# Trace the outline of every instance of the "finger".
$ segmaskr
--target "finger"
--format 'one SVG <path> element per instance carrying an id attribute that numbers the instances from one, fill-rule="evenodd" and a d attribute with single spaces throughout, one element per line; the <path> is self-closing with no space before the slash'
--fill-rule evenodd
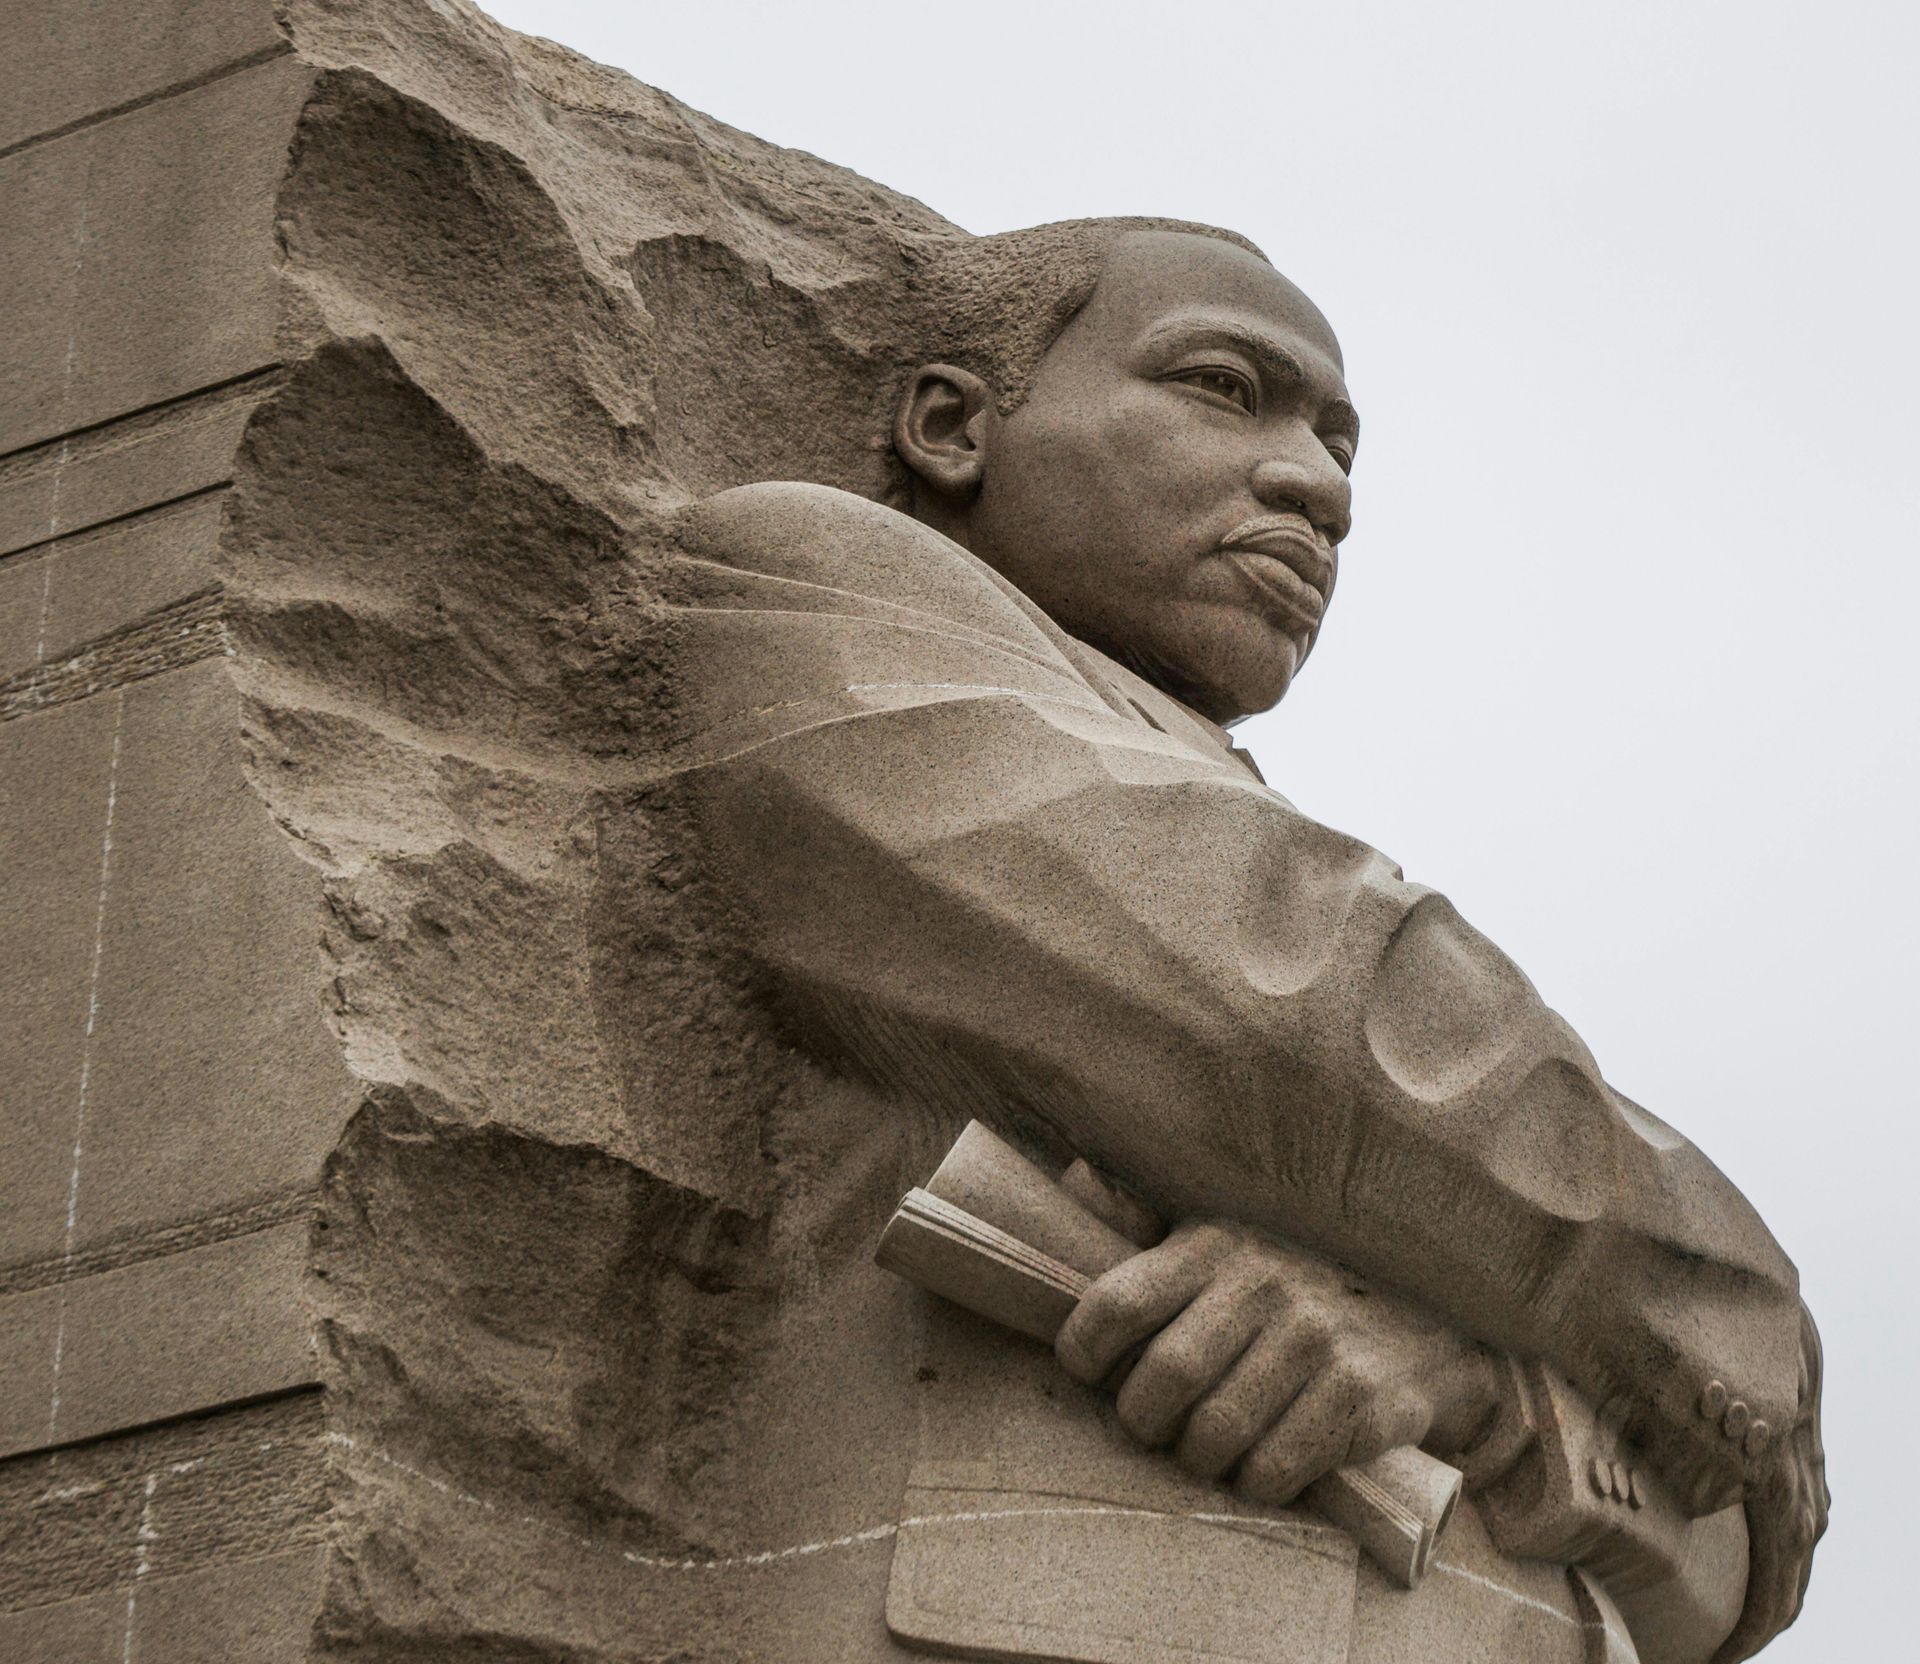
<path id="1" fill-rule="evenodd" d="M 1345 1463 L 1360 1410 L 1347 1383 L 1332 1371 L 1322 1371 L 1311 1380 L 1271 1428 L 1256 1442 L 1241 1463 L 1237 1487 L 1251 1499 L 1276 1506 L 1290 1504 L 1311 1482 Z"/>
<path id="2" fill-rule="evenodd" d="M 1055 1341 L 1056 1356 L 1069 1373 L 1088 1385 L 1098 1383 L 1131 1347 L 1158 1331 L 1199 1293 L 1212 1276 L 1212 1265 L 1197 1253 L 1184 1251 L 1177 1242 L 1131 1257 L 1096 1280 L 1066 1319 Z"/>
<path id="3" fill-rule="evenodd" d="M 1800 1616 L 1811 1577 L 1814 1550 L 1826 1525 L 1810 1497 L 1800 1505 L 1796 1515 L 1796 1537 L 1794 1545 L 1794 1558 L 1797 1568 L 1793 1598 L 1780 1628 L 1790 1627 Z"/>
<path id="4" fill-rule="evenodd" d="M 1396 1392 L 1379 1398 L 1373 1405 L 1363 1408 L 1357 1418 L 1342 1466 L 1361 1465 L 1400 1447 L 1421 1445 L 1432 1425 L 1432 1413 L 1414 1400 Z"/>
<path id="5" fill-rule="evenodd" d="M 1746 1506 L 1749 1538 L 1749 1565 L 1746 1600 L 1733 1630 L 1715 1654 L 1711 1664 L 1738 1664 L 1760 1650 L 1780 1628 L 1776 1618 L 1782 1594 L 1783 1568 L 1779 1535 L 1772 1523 L 1772 1513 L 1756 1498 Z"/>
<path id="6" fill-rule="evenodd" d="M 1804 1607 L 1805 1597 L 1810 1584 L 1813 1560 L 1811 1543 L 1800 1558 L 1794 1592 L 1790 1607 L 1779 1628 L 1783 1629 L 1789 1627 L 1798 1620 Z"/>
<path id="7" fill-rule="evenodd" d="M 1231 1369 L 1259 1328 L 1261 1315 L 1244 1290 L 1217 1281 L 1208 1285 L 1150 1342 L 1119 1392 L 1117 1411 L 1123 1427 L 1139 1441 L 1152 1447 L 1170 1443 L 1190 1408 Z"/>
<path id="8" fill-rule="evenodd" d="M 1285 1412 L 1310 1377 L 1322 1356 L 1308 1338 L 1282 1328 L 1270 1328 L 1257 1335 L 1215 1390 L 1194 1407 L 1176 1451 L 1177 1461 L 1190 1473 L 1207 1480 L 1219 1480 Z"/>

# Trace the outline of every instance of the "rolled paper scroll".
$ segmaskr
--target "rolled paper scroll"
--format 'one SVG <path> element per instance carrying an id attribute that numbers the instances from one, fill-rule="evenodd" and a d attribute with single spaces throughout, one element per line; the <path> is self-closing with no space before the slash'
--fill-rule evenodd
<path id="1" fill-rule="evenodd" d="M 980 1123 L 972 1122 L 925 1187 L 909 1191 L 881 1236 L 876 1263 L 965 1308 L 1050 1345 L 1091 1281 L 1141 1249 L 1111 1228 Z M 1462 1479 L 1456 1468 L 1408 1446 L 1323 1476 L 1305 1489 L 1301 1500 L 1349 1534 L 1382 1572 L 1406 1589 L 1418 1586 L 1460 1494 Z"/>

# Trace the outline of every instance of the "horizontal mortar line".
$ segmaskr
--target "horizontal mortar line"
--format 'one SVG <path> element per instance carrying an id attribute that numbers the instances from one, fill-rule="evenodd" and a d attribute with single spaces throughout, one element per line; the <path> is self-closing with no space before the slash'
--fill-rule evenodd
<path id="1" fill-rule="evenodd" d="M 59 1445 L 0 1457 L 0 1496 L 16 1505 L 42 1506 L 69 1500 L 53 1494 L 67 1489 L 78 1499 L 150 1472 L 205 1472 L 221 1459 L 251 1447 L 258 1454 L 271 1447 L 296 1450 L 315 1441 L 328 1444 L 322 1384 L 317 1380 L 244 1396 L 240 1399 L 177 1411 L 142 1422 L 63 1440 Z M 61 1453 L 80 1455 L 79 1462 L 60 1462 Z"/>
<path id="2" fill-rule="evenodd" d="M 233 1413 L 323 1391 L 323 1385 L 316 1371 L 313 1377 L 292 1384 L 230 1398 L 219 1398 L 181 1410 L 48 1443 L 32 1444 L 0 1455 L 0 1478 L 12 1464 L 41 1460 L 53 1454 L 78 1450 L 112 1440 L 128 1439 L 161 1431 L 189 1422 Z"/>
<path id="3" fill-rule="evenodd" d="M 132 622 L 0 681 L 0 723 L 22 718 L 226 654 L 224 591 L 216 583 L 158 608 Z"/>
<path id="4" fill-rule="evenodd" d="M 104 1241 L 72 1255 L 53 1255 L 0 1268 L 0 1297 L 11 1296 L 235 1240 L 311 1216 L 318 1207 L 318 1187 L 302 1186 L 229 1210 Z"/>
<path id="5" fill-rule="evenodd" d="M 52 142 L 168 99 L 206 86 L 291 53 L 295 49 L 290 41 L 283 40 L 197 75 L 71 120 L 61 125 L 12 142 L 0 148 L 0 161 L 39 144 Z"/>
<path id="6" fill-rule="evenodd" d="M 232 486 L 230 477 L 185 492 L 77 526 L 60 530 L 56 535 L 0 552 L 0 569 L 13 562 L 22 562 L 42 551 L 110 528 L 152 517 L 157 519 L 171 511 L 202 498 L 223 493 Z"/>
<path id="7" fill-rule="evenodd" d="M 34 453 L 47 453 L 50 459 L 64 446 L 92 438 L 124 424 L 145 420 L 164 419 L 173 410 L 235 390 L 252 381 L 265 381 L 278 375 L 285 366 L 278 360 L 139 406 L 134 407 L 63 432 L 37 438 L 0 454 L 0 465 L 17 476 L 32 465 L 24 461 Z M 69 465 L 85 459 L 69 456 Z"/>

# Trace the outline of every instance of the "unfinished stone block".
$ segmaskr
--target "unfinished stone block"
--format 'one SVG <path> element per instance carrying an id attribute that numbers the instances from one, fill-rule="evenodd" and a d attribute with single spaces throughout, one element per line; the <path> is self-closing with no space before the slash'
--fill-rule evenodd
<path id="1" fill-rule="evenodd" d="M 290 57 L 269 62 L 0 159 L 0 209 L 9 223 L 6 264 L 0 268 L 0 306 L 12 320 L 0 369 L 12 393 L 0 422 L 0 452 L 58 436 L 254 371 L 275 360 L 279 312 L 272 253 L 273 194 L 308 73 Z"/>
<path id="2" fill-rule="evenodd" d="M 0 665 L 0 681 L 10 678 L 46 657 L 57 660 L 98 637 L 211 586 L 216 582 L 215 554 L 223 508 L 219 493 L 206 493 L 59 539 L 29 556 L 0 566 Z"/>
<path id="3" fill-rule="evenodd" d="M 106 843 L 116 713 L 111 699 L 65 707 L 30 720 L 0 723 L 0 838 L 6 850 L 7 875 L 0 927 L 0 1032 L 8 1037 L 7 1067 L 0 1069 L 0 1111 L 9 1133 L 0 1143 L 0 1179 L 8 1204 L 0 1213 L 0 1269 L 57 1256 L 64 1251 L 75 1145 L 80 1141 L 92 1030 L 97 1028 L 97 958 L 102 922 L 102 876 L 111 863 Z M 29 590 L 21 609 L 31 619 L 37 597 Z"/>
<path id="4" fill-rule="evenodd" d="M 351 1101 L 351 1088 L 326 1022 L 322 979 L 313 960 L 320 927 L 306 870 L 249 790 L 239 736 L 237 701 L 223 661 L 215 659 L 131 685 L 111 698 L 124 701 L 110 891 L 101 950 L 87 1143 L 78 1190 L 76 1247 L 313 1187 Z"/>
<path id="5" fill-rule="evenodd" d="M 284 39 L 274 25 L 271 7 L 254 0 L 121 0 L 114 5 L 73 4 L 66 0 L 22 0 L 8 9 L 8 43 L 14 78 L 0 130 L 0 151 L 137 101 L 156 99 L 171 90 L 202 82 L 251 59 L 285 49 Z"/>
<path id="6" fill-rule="evenodd" d="M 8 1437 L 0 1456 L 79 1440 L 309 1384 L 317 1373 L 301 1302 L 309 1225 L 296 1221 L 0 1297 L 0 1328 L 11 1337 L 0 1394 L 11 1410 Z"/>

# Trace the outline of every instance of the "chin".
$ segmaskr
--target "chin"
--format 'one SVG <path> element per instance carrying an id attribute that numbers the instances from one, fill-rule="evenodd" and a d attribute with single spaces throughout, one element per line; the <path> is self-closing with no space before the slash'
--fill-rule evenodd
<path id="1" fill-rule="evenodd" d="M 1216 666 L 1227 673 L 1209 676 L 1206 703 L 1194 706 L 1215 721 L 1224 725 L 1271 709 L 1279 704 L 1289 690 L 1305 656 L 1302 646 L 1289 638 L 1263 640 L 1258 650 L 1215 659 Z"/>
<path id="2" fill-rule="evenodd" d="M 1274 707 L 1285 695 L 1304 655 L 1301 644 L 1264 626 L 1250 633 L 1239 620 L 1225 631 L 1216 627 L 1163 638 L 1116 643 L 1092 631 L 1075 632 L 1156 687 L 1211 720 L 1223 725 Z"/>
<path id="3" fill-rule="evenodd" d="M 1276 707 L 1290 687 L 1298 664 L 1291 647 L 1281 653 L 1262 655 L 1261 662 L 1223 666 L 1216 660 L 1208 672 L 1174 678 L 1160 679 L 1155 683 L 1207 718 L 1224 726 Z"/>
<path id="4" fill-rule="evenodd" d="M 1290 687 L 1291 675 L 1268 680 L 1257 686 L 1238 689 L 1222 696 L 1216 709 L 1207 713 L 1213 721 L 1225 726 L 1275 708 L 1282 700 Z"/>

